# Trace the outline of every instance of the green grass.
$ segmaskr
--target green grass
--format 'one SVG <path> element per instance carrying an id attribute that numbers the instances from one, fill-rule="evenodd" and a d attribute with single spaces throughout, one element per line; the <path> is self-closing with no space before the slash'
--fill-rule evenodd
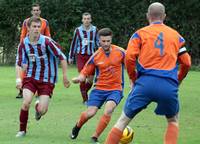
<path id="1" fill-rule="evenodd" d="M 90 137 L 94 131 L 98 120 L 103 112 L 102 108 L 96 116 L 87 123 L 84 126 L 80 132 L 79 136 L 76 140 L 72 141 L 69 137 L 71 129 L 74 125 L 79 117 L 79 114 L 87 108 L 81 103 L 81 98 L 78 85 L 72 84 L 69 89 L 65 89 L 63 85 L 62 86 L 61 71 L 59 74 L 60 76 L 58 84 L 56 86 L 52 100 L 51 100 L 48 113 L 38 122 L 35 121 L 34 116 L 34 101 L 32 104 L 30 109 L 28 127 L 28 132 L 26 137 L 21 139 L 14 138 L 18 129 L 19 121 L 18 122 L 19 112 L 22 100 L 15 99 L 17 92 L 15 88 L 15 67 L 0 67 L 0 144 L 86 144 L 90 142 Z M 181 109 L 180 114 L 180 129 L 179 144 L 200 144 L 200 136 L 199 132 L 200 128 L 200 72 L 191 71 L 183 82 L 180 88 L 180 97 L 179 95 Z M 147 109 L 138 114 L 136 118 L 129 125 L 135 130 L 135 139 L 134 137 L 135 144 L 161 144 L 166 124 L 164 117 L 154 115 L 155 104 L 151 104 Z M 99 140 L 102 144 L 105 139 L 108 132 L 119 116 L 129 90 L 127 78 L 126 79 L 125 97 L 117 108 L 108 127 L 101 136 Z M 70 79 L 78 74 L 74 67 L 69 67 L 68 74 Z"/>

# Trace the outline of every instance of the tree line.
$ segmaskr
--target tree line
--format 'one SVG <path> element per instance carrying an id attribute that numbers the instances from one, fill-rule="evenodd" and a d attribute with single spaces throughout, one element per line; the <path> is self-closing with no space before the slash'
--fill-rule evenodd
<path id="1" fill-rule="evenodd" d="M 126 48 L 129 39 L 136 30 L 144 26 L 148 25 L 146 18 L 147 9 L 150 3 L 155 2 L 155 0 L 40 0 L 36 1 L 18 0 L 0 0 L 0 64 L 14 64 L 17 46 L 19 42 L 20 30 L 24 19 L 31 16 L 31 5 L 35 2 L 39 3 L 42 11 L 41 16 L 48 20 L 50 24 L 51 34 L 54 40 L 55 40 L 62 46 L 65 53 L 67 56 L 70 46 L 74 29 L 81 24 L 81 16 L 83 12 L 91 12 L 93 21 L 91 22 L 98 27 L 98 29 L 105 27 L 110 27 L 114 33 L 113 43 L 125 48 Z M 198 0 L 183 0 L 179 1 L 169 0 L 157 0 L 166 6 L 166 11 L 167 17 L 165 21 L 166 24 L 175 29 L 186 39 L 186 46 L 192 57 L 192 63 L 196 66 L 200 66 L 200 21 L 199 17 L 200 9 L 200 4 Z"/>

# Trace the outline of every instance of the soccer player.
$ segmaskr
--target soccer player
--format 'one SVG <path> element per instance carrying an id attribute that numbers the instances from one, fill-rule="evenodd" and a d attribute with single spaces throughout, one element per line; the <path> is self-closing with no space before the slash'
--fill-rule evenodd
<path id="1" fill-rule="evenodd" d="M 40 17 L 41 12 L 40 7 L 40 5 L 35 3 L 33 5 L 32 3 L 32 8 L 31 12 L 32 16 L 38 17 L 40 18 L 42 23 L 40 31 L 41 34 L 45 35 L 50 37 L 51 36 L 50 34 L 50 30 L 48 21 L 45 19 Z M 20 38 L 20 42 L 24 41 L 23 40 L 27 35 L 28 34 L 27 23 L 30 18 L 28 18 L 24 20 L 22 27 Z M 23 81 L 24 76 L 25 78 L 26 73 L 26 69 L 25 69 L 20 72 L 21 74 L 21 78 Z M 19 93 L 16 97 L 16 98 L 20 98 L 24 97 L 22 95 L 22 91 L 20 88 Z M 24 63 L 26 63 L 25 61 Z"/>
<path id="2" fill-rule="evenodd" d="M 95 51 L 99 44 L 98 45 L 97 29 L 95 25 L 94 27 L 91 23 L 92 20 L 91 15 L 91 14 L 87 12 L 86 12 L 82 14 L 82 25 L 75 29 L 73 38 L 70 49 L 69 56 L 68 60 L 69 64 L 72 64 L 74 59 L 74 57 L 76 57 L 76 61 L 78 72 L 80 72 L 83 68 L 85 64 L 89 59 L 90 57 Z M 81 96 L 82 96 L 83 101 L 84 105 L 85 103 L 88 99 L 88 92 L 92 85 L 91 81 L 89 82 L 81 82 L 80 85 Z"/>
<path id="3" fill-rule="evenodd" d="M 122 113 L 120 117 L 110 132 L 105 143 L 108 144 L 118 144 L 119 141 L 125 128 L 129 123 L 140 111 L 144 109 L 152 102 L 157 102 L 157 107 L 154 112 L 159 115 L 164 115 L 168 123 L 165 134 L 164 139 L 164 144 L 176 144 L 177 142 L 179 129 L 178 118 L 179 107 L 178 94 L 178 88 L 184 78 L 188 72 L 191 65 L 191 61 L 189 56 L 184 45 L 185 41 L 183 37 L 175 30 L 165 25 L 163 22 L 166 16 L 165 12 L 165 8 L 163 4 L 156 2 L 150 5 L 148 9 L 147 16 L 150 25 L 140 29 L 133 34 L 130 40 L 127 48 L 127 52 L 125 58 L 125 62 L 127 69 L 128 74 L 133 83 L 133 87 L 127 99 Z M 137 75 L 135 69 L 136 65 L 136 60 L 138 60 Z M 178 73 L 177 61 L 181 65 Z"/>
<path id="4" fill-rule="evenodd" d="M 93 54 L 80 73 L 79 76 L 72 79 L 73 83 L 78 83 L 86 81 L 88 76 L 92 75 L 96 70 L 96 76 L 95 81 L 96 79 L 95 88 L 91 92 L 88 101 L 87 105 L 88 107 L 85 111 L 81 113 L 80 118 L 76 124 L 73 128 L 71 134 L 71 139 L 76 139 L 81 128 L 88 120 L 94 116 L 105 102 L 105 108 L 103 116 L 101 117 L 96 129 L 91 139 L 93 143 L 98 143 L 98 138 L 107 126 L 110 121 L 112 113 L 121 100 L 123 96 L 122 92 L 123 86 L 123 71 L 124 59 L 125 53 L 123 49 L 115 45 L 112 45 L 112 31 L 108 28 L 104 28 L 98 31 L 100 45 L 99 49 Z"/>
<path id="5" fill-rule="evenodd" d="M 39 98 L 36 102 L 35 108 L 36 112 L 35 115 L 35 119 L 38 120 L 47 112 L 48 108 L 49 100 L 53 92 L 54 87 L 57 80 L 58 60 L 60 60 L 61 65 L 63 73 L 63 83 L 66 88 L 70 87 L 70 83 L 68 80 L 66 75 L 67 67 L 66 57 L 57 46 L 57 43 L 50 38 L 40 34 L 40 30 L 42 22 L 40 18 L 36 17 L 31 17 L 27 23 L 29 33 L 19 45 L 18 50 L 16 61 L 16 87 L 19 89 L 23 89 L 23 100 L 19 117 L 20 121 L 20 127 L 19 131 L 16 135 L 16 137 L 22 137 L 26 135 L 27 129 L 27 125 L 29 109 L 31 103 L 35 92 L 37 91 Z M 27 71 L 26 76 L 23 81 L 20 77 L 20 70 L 23 66 L 23 60 L 27 61 Z"/>

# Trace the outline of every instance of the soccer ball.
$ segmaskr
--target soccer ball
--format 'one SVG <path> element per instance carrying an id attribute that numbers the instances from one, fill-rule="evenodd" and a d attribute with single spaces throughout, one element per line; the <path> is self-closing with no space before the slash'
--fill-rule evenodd
<path id="1" fill-rule="evenodd" d="M 120 144 L 128 144 L 133 140 L 134 134 L 134 133 L 131 127 L 128 126 L 124 129 L 123 134 L 120 140 Z"/>

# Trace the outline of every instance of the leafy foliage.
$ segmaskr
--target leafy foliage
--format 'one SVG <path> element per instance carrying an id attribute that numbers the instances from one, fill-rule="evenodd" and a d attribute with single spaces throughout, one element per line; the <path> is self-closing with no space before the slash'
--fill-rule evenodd
<path id="1" fill-rule="evenodd" d="M 81 24 L 81 16 L 83 12 L 89 12 L 92 14 L 93 22 L 99 29 L 105 27 L 109 27 L 113 30 L 114 34 L 114 38 L 113 43 L 125 48 L 131 35 L 138 29 L 148 24 L 146 20 L 146 14 L 149 3 L 156 1 L 154 0 L 110 0 L 106 1 L 100 0 L 42 0 L 35 1 L 19 0 L 1 0 L 0 3 L 0 30 L 0 37 L 1 43 L 0 47 L 3 47 L 3 52 L 4 56 L 2 59 L 1 63 L 13 63 L 15 58 L 16 48 L 19 41 L 20 28 L 22 23 L 24 19 L 30 16 L 31 6 L 32 2 L 38 2 L 41 6 L 42 13 L 41 16 L 45 18 L 49 21 L 50 25 L 51 33 L 52 37 L 61 44 L 64 49 L 66 54 L 69 50 L 70 45 L 74 29 Z M 186 45 L 190 52 L 192 56 L 193 60 L 193 64 L 198 65 L 200 64 L 200 49 L 200 39 L 199 35 L 200 31 L 199 24 L 200 26 L 199 11 L 200 3 L 196 0 L 189 0 L 191 1 L 184 0 L 180 1 L 166 0 L 160 0 L 166 7 L 167 18 L 165 23 L 180 32 L 180 33 L 186 40 Z"/>

